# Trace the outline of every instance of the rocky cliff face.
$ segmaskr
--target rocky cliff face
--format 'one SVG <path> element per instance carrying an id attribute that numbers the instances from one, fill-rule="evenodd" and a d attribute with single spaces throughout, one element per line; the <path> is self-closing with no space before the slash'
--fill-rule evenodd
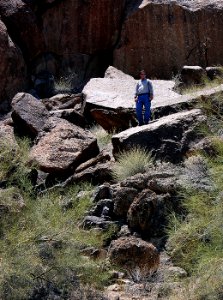
<path id="1" fill-rule="evenodd" d="M 139 68 L 145 68 L 150 76 L 168 78 L 178 71 L 183 64 L 197 64 L 205 66 L 223 63 L 223 13 L 221 1 L 173 1 L 157 0 L 153 1 L 141 0 L 94 0 L 90 1 L 84 0 L 43 0 L 39 1 L 33 0 L 2 0 L 0 4 L 0 13 L 1 19 L 5 26 L 1 25 L 1 35 L 9 34 L 11 43 L 16 50 L 10 55 L 10 59 L 6 58 L 8 71 L 5 73 L 5 57 L 1 61 L 1 76 L 0 101 L 9 101 L 16 92 L 24 88 L 24 83 L 27 79 L 25 69 L 28 69 L 28 78 L 45 69 L 57 77 L 70 75 L 74 87 L 81 88 L 89 78 L 101 76 L 109 64 L 113 64 L 120 69 L 136 77 Z M 2 57 L 9 55 L 8 50 L 9 44 L 1 43 Z M 7 80 L 7 88 L 3 81 Z M 7 74 L 4 80 L 2 74 Z"/>
<path id="2" fill-rule="evenodd" d="M 223 54 L 223 13 L 222 9 L 223 5 L 218 1 L 143 1 L 141 5 L 125 20 L 121 35 L 121 39 L 114 53 L 114 65 L 132 75 L 136 76 L 139 69 L 144 68 L 153 77 L 169 78 L 179 70 L 183 65 L 196 65 L 207 66 L 223 63 L 222 52 Z"/>

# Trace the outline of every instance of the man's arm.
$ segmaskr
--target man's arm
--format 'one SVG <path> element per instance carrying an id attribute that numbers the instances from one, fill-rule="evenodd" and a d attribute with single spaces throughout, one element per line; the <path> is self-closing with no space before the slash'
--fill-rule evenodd
<path id="1" fill-rule="evenodd" d="M 135 93 L 135 98 L 134 96 L 135 100 L 136 101 L 137 101 L 138 95 L 138 88 L 139 84 L 137 82 Z"/>
<path id="2" fill-rule="evenodd" d="M 148 84 L 149 90 L 150 100 L 153 100 L 154 96 L 154 92 L 152 83 L 149 81 L 148 80 Z"/>

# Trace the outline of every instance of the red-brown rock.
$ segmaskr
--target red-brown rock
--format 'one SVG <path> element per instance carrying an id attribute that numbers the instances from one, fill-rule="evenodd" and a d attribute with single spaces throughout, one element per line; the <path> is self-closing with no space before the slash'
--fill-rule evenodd
<path id="1" fill-rule="evenodd" d="M 125 72 L 132 75 L 137 76 L 139 69 L 145 69 L 149 75 L 160 78 L 170 78 L 184 65 L 199 65 L 204 67 L 223 63 L 223 8 L 222 1 L 212 1 L 208 0 L 200 1 L 161 1 L 143 1 L 130 15 L 126 18 L 121 35 L 121 39 L 114 55 L 114 65 Z"/>
<path id="2" fill-rule="evenodd" d="M 10 100 L 18 91 L 23 89 L 26 85 L 26 68 L 23 57 L 22 53 L 19 48 L 15 45 L 9 36 L 6 27 L 0 19 L 0 111 L 5 111 L 9 109 Z"/>
<path id="3" fill-rule="evenodd" d="M 158 252 L 156 248 L 151 244 L 138 238 L 131 236 L 133 237 L 122 237 L 112 242 L 110 246 L 108 254 L 111 262 L 122 267 L 126 269 L 131 276 L 137 281 L 143 279 L 147 276 L 151 274 L 158 269 L 159 265 L 160 257 Z"/>
<path id="4" fill-rule="evenodd" d="M 45 45 L 43 35 L 40 24 L 38 22 L 37 17 L 35 13 L 28 4 L 24 3 L 26 1 L 18 0 L 0 0 L 0 14 L 4 23 L 5 23 L 14 42 L 16 42 L 22 51 L 26 59 L 30 61 L 34 58 L 39 54 L 45 51 Z"/>
<path id="5" fill-rule="evenodd" d="M 77 166 L 91 158 L 97 155 L 99 152 L 97 141 L 89 131 L 86 131 L 79 127 L 70 123 L 65 120 L 59 119 L 57 120 L 53 120 L 54 126 L 40 138 L 38 144 L 33 147 L 30 154 L 30 162 L 37 164 L 42 171 L 52 174 L 57 175 L 72 174 Z"/>
<path id="6" fill-rule="evenodd" d="M 128 218 L 128 224 L 130 229 L 149 234 L 151 228 L 152 220 L 153 219 L 157 204 L 157 198 L 155 193 L 150 190 L 144 190 L 134 201 L 131 205 L 128 211 L 127 220 Z"/>

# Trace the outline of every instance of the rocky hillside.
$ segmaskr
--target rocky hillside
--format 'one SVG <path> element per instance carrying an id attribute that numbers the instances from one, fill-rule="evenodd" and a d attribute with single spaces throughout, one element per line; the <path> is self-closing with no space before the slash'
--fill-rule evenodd
<path id="1" fill-rule="evenodd" d="M 188 288 L 192 299 L 201 299 L 206 295 L 215 297 L 222 294 L 220 280 L 210 289 L 214 276 L 211 272 L 206 278 L 200 270 L 206 267 L 205 260 L 221 265 L 222 254 L 213 252 L 221 247 L 221 240 L 215 238 L 221 227 L 221 185 L 222 141 L 222 75 L 185 90 L 183 95 L 173 90 L 174 82 L 159 80 L 153 81 L 156 96 L 152 105 L 153 119 L 148 125 L 136 126 L 135 114 L 130 99 L 136 82 L 134 78 L 110 66 L 104 78 L 92 78 L 84 88 L 85 94 L 58 94 L 50 98 L 39 100 L 28 93 L 17 93 L 12 100 L 12 110 L 0 122 L 0 265 L 0 298 L 8 300 L 15 299 L 62 299 L 100 299 L 107 300 L 122 299 L 184 299 L 184 290 Z M 183 70 L 200 74 L 208 73 L 200 67 L 188 67 Z M 218 216 L 209 228 L 205 228 L 214 215 Z M 209 207 L 214 200 L 217 206 L 214 210 Z M 205 281 L 207 287 L 200 291 Z M 215 72 L 223 70 L 214 68 Z M 197 284 L 192 286 L 194 279 Z"/>
<path id="2" fill-rule="evenodd" d="M 113 65 L 129 74 L 136 76 L 139 68 L 145 68 L 151 77 L 170 78 L 184 65 L 200 65 L 204 67 L 212 65 L 222 64 L 222 35 L 222 1 L 183 1 L 179 1 L 103 0 L 86 1 L 60 0 L 49 1 L 21 0 L 2 0 L 0 4 L 0 34 L 1 44 L 0 48 L 1 60 L 0 68 L 1 72 L 0 97 L 1 109 L 8 109 L 11 98 L 17 92 L 32 87 L 35 76 L 42 71 L 46 71 L 58 78 L 62 76 L 69 79 L 73 88 L 79 91 L 89 78 L 101 76 L 108 66 Z"/>

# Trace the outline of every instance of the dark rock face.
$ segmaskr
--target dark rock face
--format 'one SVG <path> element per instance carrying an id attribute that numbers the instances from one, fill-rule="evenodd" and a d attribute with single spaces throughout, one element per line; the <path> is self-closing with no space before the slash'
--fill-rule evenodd
<path id="1" fill-rule="evenodd" d="M 79 126 L 83 128 L 85 127 L 86 123 L 85 119 L 82 114 L 81 114 L 74 109 L 62 109 L 58 110 L 54 110 L 50 111 L 50 116 L 52 117 L 61 118 L 66 120 L 75 125 Z"/>
<path id="2" fill-rule="evenodd" d="M 89 182 L 95 185 L 99 184 L 103 184 L 105 182 L 110 182 L 112 179 L 111 173 L 112 171 L 112 166 L 110 162 L 106 162 L 108 163 L 98 163 L 95 165 L 84 170 L 79 172 L 75 172 L 75 173 L 72 177 L 72 181 L 77 183 L 82 182 Z"/>
<path id="3" fill-rule="evenodd" d="M 193 85 L 197 85 L 202 84 L 206 75 L 206 73 L 204 69 L 198 66 L 184 66 L 181 71 L 181 73 L 180 75 L 182 83 L 186 85 L 186 86 Z"/>
<path id="4" fill-rule="evenodd" d="M 150 190 L 144 190 L 134 201 L 131 205 L 128 211 L 128 215 L 127 216 L 129 228 L 136 231 L 144 233 L 146 232 L 147 234 L 150 232 L 151 228 L 152 219 L 154 216 L 157 204 L 157 198 L 155 193 Z"/>
<path id="5" fill-rule="evenodd" d="M 1 59 L 0 64 L 0 112 L 8 111 L 10 103 L 9 99 L 11 100 L 17 92 L 23 90 L 26 86 L 26 66 L 23 57 L 22 53 L 19 48 L 15 45 L 9 36 L 6 27 L 0 19 L 0 55 Z"/>
<path id="6" fill-rule="evenodd" d="M 173 1 L 151 1 L 140 3 L 136 9 L 127 17 L 124 23 L 119 44 L 114 54 L 114 66 L 129 74 L 136 76 L 139 69 L 146 69 L 148 74 L 160 78 L 171 78 L 173 74 L 180 70 L 183 65 L 199 65 L 205 67 L 209 65 L 223 64 L 223 31 L 222 2 L 218 1 Z"/>
<path id="7" fill-rule="evenodd" d="M 113 263 L 125 268 L 128 272 L 134 276 L 134 271 L 138 269 L 140 270 L 142 278 L 147 275 L 151 274 L 158 269 L 159 264 L 160 260 L 158 251 L 153 245 L 142 240 L 138 238 L 132 237 L 121 237 L 111 243 L 108 254 L 110 259 Z"/>
<path id="8" fill-rule="evenodd" d="M 32 137 L 36 137 L 42 130 L 44 126 L 48 119 L 49 115 L 48 111 L 42 103 L 31 95 L 26 93 L 19 93 L 13 98 L 12 105 L 12 118 L 14 122 L 20 133 L 27 134 Z"/>
<path id="9" fill-rule="evenodd" d="M 14 42 L 19 46 L 23 53 L 27 62 L 31 61 L 35 57 L 40 53 L 45 51 L 45 44 L 43 36 L 36 16 L 34 11 L 32 10 L 30 6 L 25 3 L 21 0 L 12 0 L 10 1 L 6 0 L 2 0 L 0 4 L 0 14 L 2 18 L 8 29 L 10 35 Z"/>
<path id="10" fill-rule="evenodd" d="M 135 190 L 137 189 L 124 187 L 125 188 L 117 188 L 117 190 L 115 191 L 113 191 L 114 197 L 113 195 L 114 205 L 114 213 L 117 217 L 125 219 L 129 208 L 131 204 L 139 191 Z"/>
<path id="11" fill-rule="evenodd" d="M 220 78 L 222 79 L 223 77 L 223 68 L 221 67 L 207 67 L 206 70 L 208 78 L 212 80 Z"/>
<path id="12" fill-rule="evenodd" d="M 222 54 L 223 50 L 222 33 L 223 28 L 222 5 L 221 1 L 175 1 L 161 1 L 109 0 L 76 1 L 68 0 L 64 1 L 2 0 L 0 4 L 0 16 L 7 28 L 8 34 L 3 33 L 2 54 L 2 74 L 6 74 L 8 79 L 4 82 L 5 87 L 0 89 L 0 99 L 8 104 L 15 93 L 24 89 L 26 81 L 26 68 L 32 76 L 43 72 L 48 72 L 59 77 L 63 76 L 69 77 L 73 88 L 80 90 L 90 78 L 102 76 L 108 65 L 112 64 L 129 74 L 136 76 L 139 69 L 145 68 L 151 77 L 170 78 L 184 65 L 200 65 L 204 67 L 223 63 Z M 5 71 L 7 66 L 13 66 Z M 6 42 L 10 39 L 10 45 Z M 107 74 L 112 78 L 113 74 Z M 6 28 L 0 29 L 5 32 Z"/>
<path id="13" fill-rule="evenodd" d="M 114 222 L 107 220 L 102 217 L 90 216 L 88 216 L 84 218 L 83 223 L 82 225 L 84 229 L 98 228 L 105 230 L 109 228 L 110 226 L 115 224 Z"/>
<path id="14" fill-rule="evenodd" d="M 137 122 L 134 116 L 134 113 L 126 109 L 116 109 L 115 111 L 111 110 L 101 109 L 91 109 L 91 114 L 94 120 L 106 130 L 109 132 L 116 131 L 122 131 L 128 129 L 131 125 L 136 126 Z"/>
<path id="15" fill-rule="evenodd" d="M 139 146 L 144 148 L 151 152 L 157 159 L 166 160 L 176 163 L 180 162 L 185 154 L 190 149 L 190 144 L 198 138 L 196 128 L 205 121 L 205 119 L 200 110 L 195 109 L 187 112 L 183 112 L 164 117 L 155 122 L 139 127 L 129 129 L 112 137 L 113 150 L 113 154 L 116 155 L 121 151 L 130 149 L 134 146 Z"/>

